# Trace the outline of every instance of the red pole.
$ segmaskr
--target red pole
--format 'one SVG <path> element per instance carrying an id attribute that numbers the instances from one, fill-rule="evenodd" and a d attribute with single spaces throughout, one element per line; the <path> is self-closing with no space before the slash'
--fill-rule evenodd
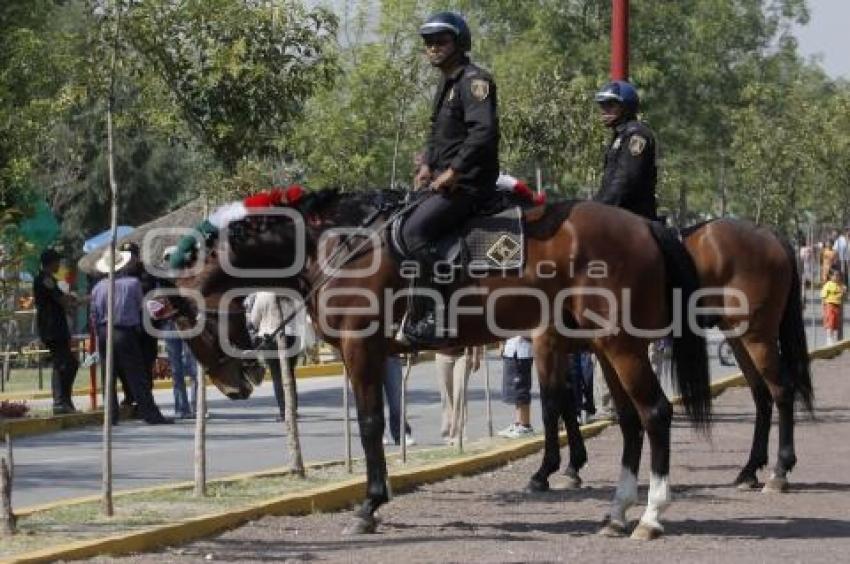
<path id="1" fill-rule="evenodd" d="M 629 0 L 612 0 L 611 52 L 611 80 L 628 80 L 629 74 Z"/>

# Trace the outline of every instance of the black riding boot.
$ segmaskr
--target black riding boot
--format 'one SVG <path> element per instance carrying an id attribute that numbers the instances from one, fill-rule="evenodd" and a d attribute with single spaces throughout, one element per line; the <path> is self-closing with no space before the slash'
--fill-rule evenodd
<path id="1" fill-rule="evenodd" d="M 421 292 L 412 294 L 408 302 L 408 310 L 402 322 L 402 327 L 397 340 L 403 344 L 421 348 L 431 348 L 446 342 L 448 338 L 444 335 L 437 336 L 437 319 L 436 310 L 437 302 L 432 296 L 421 294 L 422 290 L 433 290 L 439 293 L 440 287 L 432 283 L 425 283 L 424 277 L 417 283 Z"/>

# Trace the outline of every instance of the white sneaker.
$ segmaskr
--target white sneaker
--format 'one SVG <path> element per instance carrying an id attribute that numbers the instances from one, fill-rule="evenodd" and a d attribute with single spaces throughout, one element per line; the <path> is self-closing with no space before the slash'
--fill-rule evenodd
<path id="1" fill-rule="evenodd" d="M 385 446 L 392 444 L 392 442 L 390 438 L 385 435 L 382 438 L 382 444 Z"/>
<path id="2" fill-rule="evenodd" d="M 517 426 L 517 423 L 511 423 L 509 426 L 502 430 L 497 433 L 500 437 L 511 438 L 513 435 Z"/>
<path id="3" fill-rule="evenodd" d="M 406 434 L 405 437 L 405 444 L 408 446 L 412 446 L 416 445 L 416 441 L 415 440 L 410 434 Z"/>
<path id="4" fill-rule="evenodd" d="M 504 435 L 508 438 L 516 439 L 521 438 L 525 438 L 533 435 L 534 433 L 533 428 L 529 425 L 515 424 L 513 428 L 510 432 L 511 433 Z"/>

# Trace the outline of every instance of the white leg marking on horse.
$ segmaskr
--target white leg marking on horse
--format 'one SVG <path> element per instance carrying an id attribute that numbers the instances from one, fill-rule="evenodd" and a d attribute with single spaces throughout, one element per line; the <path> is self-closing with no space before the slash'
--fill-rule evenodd
<path id="1" fill-rule="evenodd" d="M 671 498 L 669 482 L 669 476 L 663 476 L 652 473 L 651 472 L 647 506 L 640 522 L 659 530 L 663 529 L 660 523 L 659 518 L 668 505 L 670 504 Z"/>
<path id="2" fill-rule="evenodd" d="M 612 502 L 609 516 L 611 520 L 625 525 L 626 521 L 625 514 L 627 509 L 636 503 L 638 492 L 637 476 L 627 468 L 622 466 L 619 482 Z"/>

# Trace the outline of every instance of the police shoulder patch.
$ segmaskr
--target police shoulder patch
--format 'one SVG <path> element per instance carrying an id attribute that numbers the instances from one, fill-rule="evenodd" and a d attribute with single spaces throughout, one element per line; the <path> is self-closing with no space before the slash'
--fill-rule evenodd
<path id="1" fill-rule="evenodd" d="M 629 149 L 630 153 L 634 156 L 639 156 L 644 150 L 647 144 L 647 140 L 643 136 L 635 134 L 631 137 L 629 141 Z"/>
<path id="2" fill-rule="evenodd" d="M 481 79 L 474 79 L 471 81 L 470 90 L 472 95 L 476 100 L 481 101 L 485 100 L 489 94 L 489 88 L 490 86 L 488 81 Z"/>

